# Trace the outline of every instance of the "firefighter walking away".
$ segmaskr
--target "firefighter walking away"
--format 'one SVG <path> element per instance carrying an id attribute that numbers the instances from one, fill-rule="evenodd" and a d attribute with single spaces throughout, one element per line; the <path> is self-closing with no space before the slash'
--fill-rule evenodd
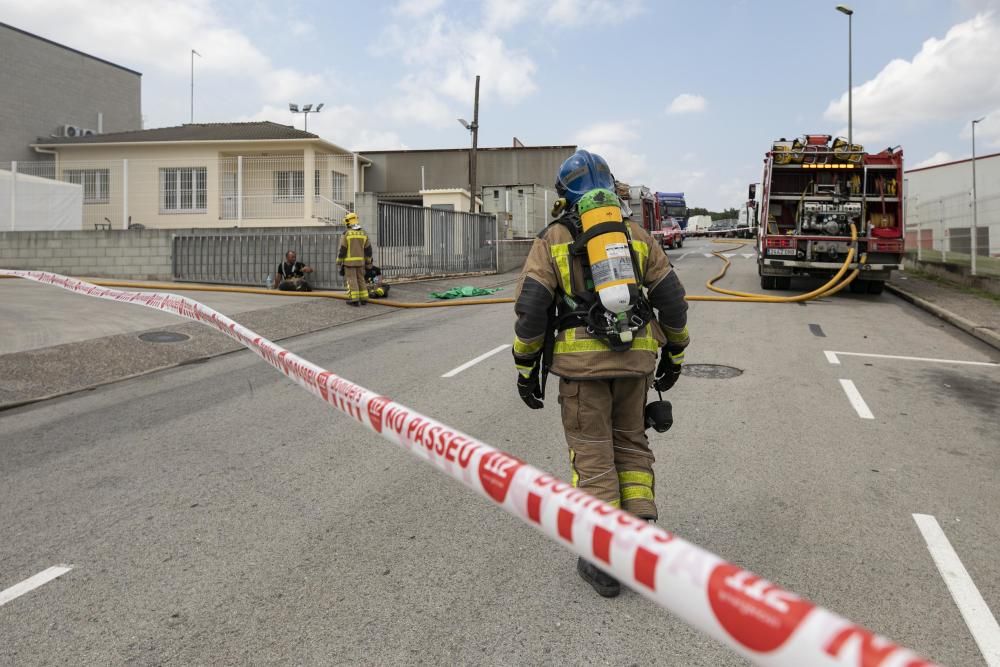
<path id="1" fill-rule="evenodd" d="M 654 493 L 654 459 L 646 434 L 646 399 L 650 386 L 661 392 L 670 389 L 679 378 L 688 339 L 685 291 L 661 247 L 643 228 L 624 217 L 614 189 L 614 178 L 605 159 L 582 149 L 563 162 L 555 186 L 560 196 L 552 213 L 557 218 L 535 238 L 519 282 L 515 302 L 516 324 L 513 350 L 519 395 L 530 409 L 543 408 L 547 373 L 559 376 L 559 399 L 573 485 L 614 506 L 650 521 L 658 519 Z M 579 575 L 604 597 L 615 597 L 620 591 L 619 581 L 582 557 L 577 564 Z"/>
<path id="2" fill-rule="evenodd" d="M 371 269 L 373 264 L 371 244 L 365 231 L 360 227 L 357 214 L 352 212 L 346 215 L 344 220 L 347 230 L 341 238 L 337 261 L 339 268 L 339 274 L 344 277 L 347 284 L 348 296 L 348 304 L 354 306 L 361 306 L 367 303 L 369 294 L 365 274 L 367 269 Z"/>

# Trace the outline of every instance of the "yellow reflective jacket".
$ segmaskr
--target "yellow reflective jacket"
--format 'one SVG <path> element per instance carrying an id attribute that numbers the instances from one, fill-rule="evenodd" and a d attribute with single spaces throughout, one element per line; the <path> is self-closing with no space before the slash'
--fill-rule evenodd
<path id="1" fill-rule="evenodd" d="M 683 288 L 662 249 L 647 232 L 632 221 L 628 221 L 631 244 L 639 266 L 640 282 L 658 317 L 635 335 L 630 349 L 622 352 L 612 351 L 606 342 L 587 333 L 586 327 L 580 326 L 558 332 L 554 339 L 550 372 L 567 379 L 594 379 L 648 375 L 655 369 L 657 352 L 665 344 L 678 362 L 683 360 L 683 350 L 688 344 L 686 303 Z M 557 304 L 566 302 L 565 297 L 583 289 L 583 258 L 570 253 L 574 235 L 565 224 L 552 223 L 534 241 L 518 284 L 515 305 L 516 315 L 514 349 L 515 364 L 521 374 L 528 374 L 542 355 L 547 333 L 555 325 L 551 314 Z"/>
<path id="2" fill-rule="evenodd" d="M 361 229 L 348 229 L 341 238 L 337 261 L 338 265 L 342 264 L 347 267 L 358 267 L 363 266 L 367 268 L 372 267 L 372 248 L 367 234 Z"/>

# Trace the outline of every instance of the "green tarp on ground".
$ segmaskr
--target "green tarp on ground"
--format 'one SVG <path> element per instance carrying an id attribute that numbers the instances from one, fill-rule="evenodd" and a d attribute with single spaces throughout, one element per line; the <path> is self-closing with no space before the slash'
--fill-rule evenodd
<path id="1" fill-rule="evenodd" d="M 503 289 L 501 288 L 481 288 L 469 286 L 458 287 L 452 288 L 444 292 L 435 292 L 430 294 L 431 297 L 439 299 L 451 299 L 467 297 L 487 296 Z"/>

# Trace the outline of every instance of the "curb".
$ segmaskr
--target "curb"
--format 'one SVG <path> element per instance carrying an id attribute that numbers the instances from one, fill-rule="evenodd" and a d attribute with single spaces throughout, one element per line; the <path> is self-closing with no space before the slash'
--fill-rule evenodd
<path id="1" fill-rule="evenodd" d="M 99 388 L 190 365 L 196 365 L 218 358 L 248 350 L 242 347 L 190 358 L 164 365 L 146 369 L 124 376 L 111 378 L 77 388 L 69 389 L 41 396 L 22 399 L 0 404 L 0 413 L 18 408 L 94 390 Z M 302 331 L 275 338 L 273 342 L 285 341 L 294 338 L 319 333 L 345 325 L 383 316 L 393 311 L 386 311 L 362 318 L 306 331 Z"/>
<path id="2" fill-rule="evenodd" d="M 900 298 L 924 310 L 969 334 L 1000 351 L 1000 334 L 988 328 L 971 321 L 895 285 L 887 282 L 885 288 Z"/>

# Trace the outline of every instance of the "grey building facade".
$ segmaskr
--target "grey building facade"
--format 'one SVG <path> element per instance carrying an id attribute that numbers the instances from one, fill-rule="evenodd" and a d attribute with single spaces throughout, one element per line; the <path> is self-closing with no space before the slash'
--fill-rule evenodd
<path id="1" fill-rule="evenodd" d="M 421 189 L 469 188 L 469 148 L 455 149 L 402 150 L 396 151 L 359 151 L 372 162 L 365 175 L 365 190 L 378 194 L 381 198 L 409 202 L 419 202 Z M 576 146 L 531 146 L 519 147 L 479 148 L 477 152 L 477 195 L 487 186 L 501 186 L 517 184 L 537 184 L 551 187 L 562 162 L 576 151 Z"/>
<path id="2" fill-rule="evenodd" d="M 0 167 L 7 168 L 10 161 L 45 161 L 52 157 L 33 151 L 29 145 L 54 137 L 73 136 L 89 131 L 109 133 L 141 129 L 141 77 L 140 73 L 40 37 L 0 22 L 0 153 Z"/>

